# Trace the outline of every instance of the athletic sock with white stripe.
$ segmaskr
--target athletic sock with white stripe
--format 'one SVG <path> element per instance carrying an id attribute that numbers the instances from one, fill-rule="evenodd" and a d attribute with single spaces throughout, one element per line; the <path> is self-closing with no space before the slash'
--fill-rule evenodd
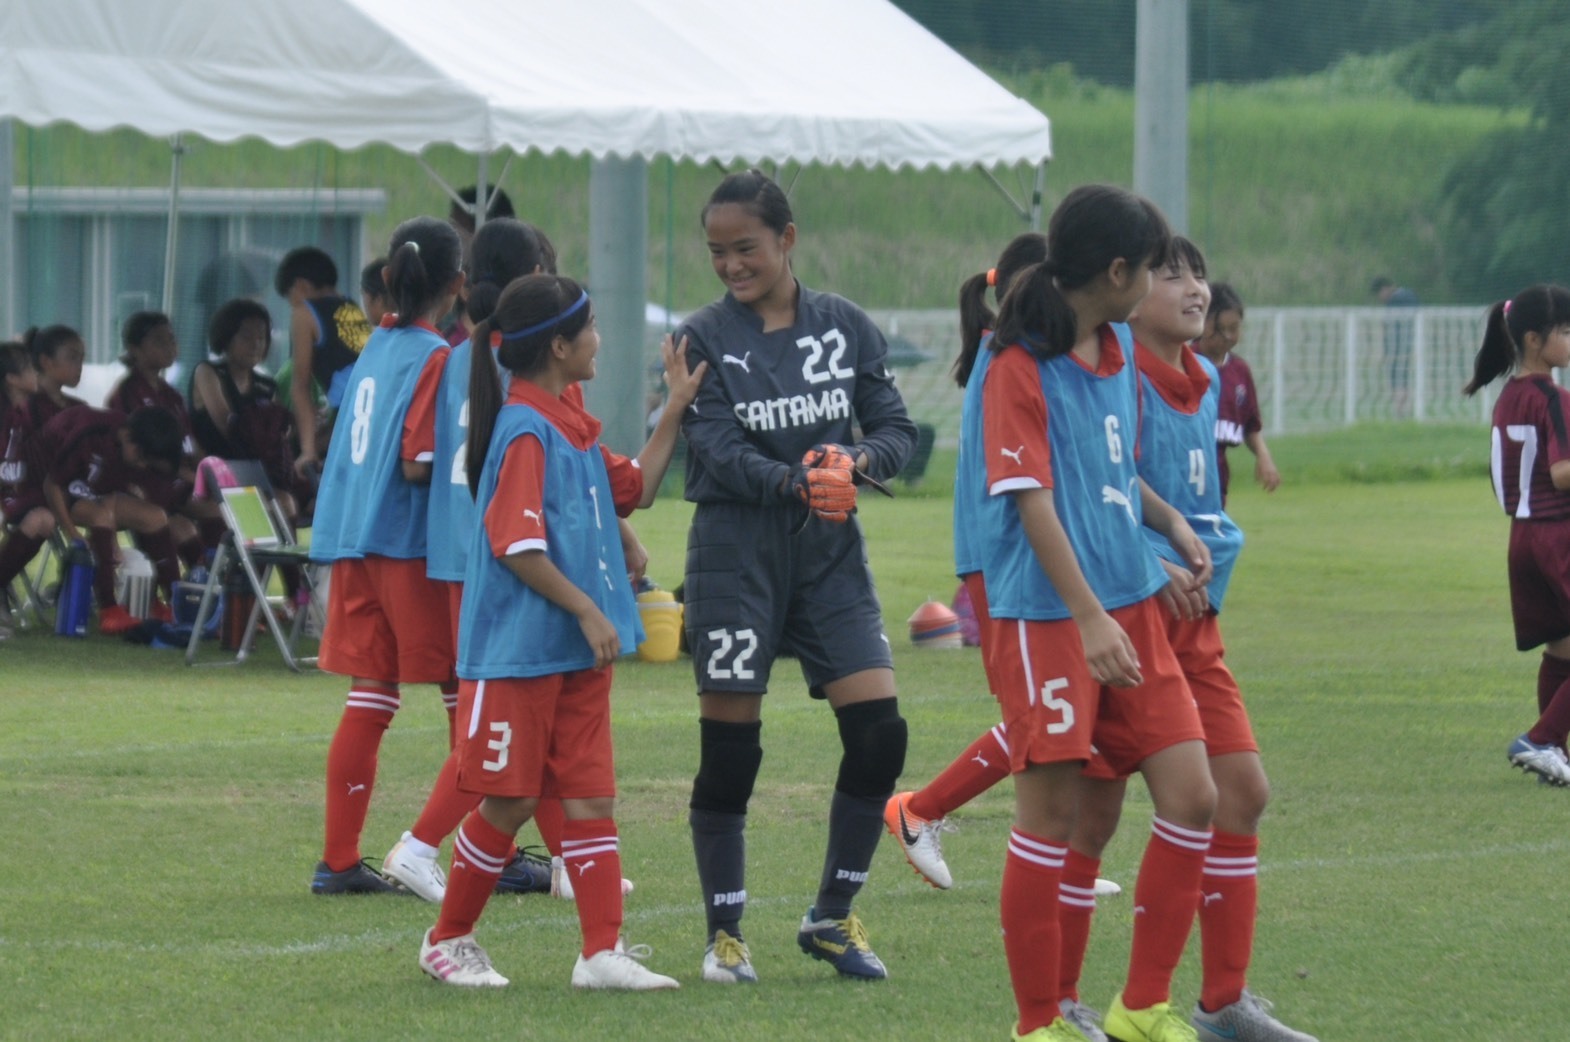
<path id="1" fill-rule="evenodd" d="M 1079 1000 L 1078 984 L 1082 970 L 1095 908 L 1094 884 L 1101 864 L 1100 859 L 1089 857 L 1070 848 L 1067 853 L 1058 892 L 1061 941 L 1057 999 Z"/>
<path id="2" fill-rule="evenodd" d="M 472 933 L 514 848 L 514 837 L 496 828 L 476 810 L 463 821 L 456 835 L 444 899 L 431 938 L 433 943 Z"/>
<path id="3" fill-rule="evenodd" d="M 614 947 L 620 935 L 623 921 L 622 875 L 616 826 L 611 818 L 578 820 L 568 819 L 563 824 L 562 851 L 565 871 L 570 874 L 583 938 L 582 954 L 585 958 Z"/>
<path id="4" fill-rule="evenodd" d="M 331 743 L 327 759 L 324 860 L 333 871 L 345 871 L 361 860 L 359 843 L 375 781 L 380 742 L 401 703 L 397 685 L 363 681 L 349 692 L 345 708 Z"/>
<path id="5" fill-rule="evenodd" d="M 453 679 L 439 686 L 443 704 L 447 716 L 449 735 L 449 749 L 456 748 L 458 736 L 457 723 L 457 712 L 459 696 L 457 679 Z"/>
<path id="6" fill-rule="evenodd" d="M 1047 1025 L 1060 1015 L 1056 996 L 1059 974 L 1060 946 L 1059 902 L 1057 898 L 1067 850 L 1066 845 L 1030 835 L 1016 827 L 1011 831 L 1002 879 L 1000 911 L 1006 957 L 1019 1015 L 1017 1035 L 1021 1037 Z"/>
<path id="7" fill-rule="evenodd" d="M 1191 931 L 1200 897 L 1200 879 L 1211 838 L 1211 831 L 1183 828 L 1157 817 L 1152 820 L 1152 834 L 1141 863 L 1135 889 L 1133 930 L 1128 981 L 1122 993 L 1125 1008 L 1142 1009 L 1169 999 L 1171 979 Z"/>
<path id="8" fill-rule="evenodd" d="M 911 812 L 928 821 L 942 819 L 1000 782 L 1010 774 L 1009 756 L 1004 725 L 998 724 L 979 737 L 938 775 L 912 795 L 909 805 Z"/>
<path id="9" fill-rule="evenodd" d="M 1203 979 L 1200 1001 L 1204 1009 L 1213 1012 L 1240 1000 L 1251 959 L 1257 908 L 1258 835 L 1239 835 L 1216 830 L 1204 864 L 1199 915 L 1202 944 Z"/>

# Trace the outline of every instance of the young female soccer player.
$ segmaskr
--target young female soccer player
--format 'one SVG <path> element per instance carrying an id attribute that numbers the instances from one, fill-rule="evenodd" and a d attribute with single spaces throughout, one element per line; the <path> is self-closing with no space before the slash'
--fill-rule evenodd
<path id="1" fill-rule="evenodd" d="M 916 871 L 934 887 L 945 890 L 952 886 L 952 875 L 942 855 L 941 834 L 948 826 L 945 817 L 1011 774 L 1006 731 L 1000 723 L 977 738 L 952 763 L 918 791 L 896 793 L 885 805 L 885 824 Z M 1020 234 L 1005 247 L 994 268 L 968 278 L 960 290 L 961 349 L 951 371 L 965 393 L 961 417 L 979 412 L 986 369 L 991 359 L 991 329 L 997 318 L 985 300 L 988 292 L 1000 303 L 1016 274 L 1047 259 L 1047 238 L 1038 232 Z M 982 549 L 978 541 L 978 512 L 987 499 L 984 468 L 972 465 L 963 454 L 956 469 L 953 522 L 956 573 L 964 584 L 977 617 L 984 663 L 995 645 L 986 599 Z"/>
<path id="2" fill-rule="evenodd" d="M 1166 540 L 1147 527 L 1145 535 L 1168 569 L 1178 571 L 1165 621 L 1167 636 L 1195 701 L 1204 730 L 1210 773 L 1218 791 L 1213 840 L 1204 859 L 1200 913 L 1203 990 L 1190 1020 L 1201 1042 L 1314 1042 L 1312 1037 L 1284 1026 L 1269 1013 L 1270 1004 L 1245 988 L 1257 908 L 1258 825 L 1270 792 L 1241 692 L 1225 661 L 1217 617 L 1242 543 L 1243 534 L 1223 510 L 1214 468 L 1214 436 L 1220 381 L 1213 366 L 1186 346 L 1203 330 L 1209 294 L 1203 256 L 1189 240 L 1175 237 L 1166 262 L 1157 269 L 1153 288 L 1131 320 L 1140 388 L 1139 474 L 1153 492 L 1182 514 L 1209 549 L 1213 572 L 1204 588 L 1186 587 L 1186 566 Z M 1095 904 L 1090 897 L 1102 853 L 1118 826 L 1127 776 L 1111 770 L 1097 757 L 1082 780 L 1080 815 L 1069 844 L 1060 891 L 1063 940 L 1058 1004 L 1070 1021 L 1092 1038 L 1095 1018 L 1079 1003 L 1078 981 Z"/>
<path id="3" fill-rule="evenodd" d="M 65 393 L 65 388 L 75 388 L 81 381 L 86 351 L 85 342 L 71 326 L 53 325 L 41 329 L 34 327 L 23 333 L 22 342 L 31 355 L 39 374 L 38 389 L 30 400 L 30 413 L 33 429 L 38 432 L 59 413 L 71 407 L 86 404 L 83 400 Z"/>
<path id="4" fill-rule="evenodd" d="M 129 414 L 82 405 L 62 411 L 44 427 L 40 437 L 50 456 L 43 486 L 44 497 L 67 540 L 89 546 L 95 563 L 94 587 L 99 610 L 99 632 L 110 635 L 122 634 L 138 623 L 114 598 L 115 563 L 119 556 L 116 532 L 130 529 L 154 566 L 157 585 L 167 604 L 172 600 L 172 583 L 179 578 L 179 566 L 167 511 L 144 492 L 166 488 L 177 473 L 183 457 L 178 419 L 162 407 L 144 407 Z"/>
<path id="5" fill-rule="evenodd" d="M 398 309 L 369 340 L 344 388 L 337 434 L 330 443 L 313 525 L 312 559 L 332 563 L 328 618 L 320 652 L 320 668 L 352 677 L 347 703 L 328 753 L 324 852 L 310 887 L 318 894 L 385 892 L 395 889 L 363 863 L 358 846 L 374 784 L 380 740 L 401 705 L 401 683 L 435 683 L 454 693 L 454 652 L 445 591 L 426 575 L 426 518 L 430 456 L 410 447 L 410 432 L 426 430 L 431 419 L 411 413 L 416 383 L 445 343 L 433 323 L 450 309 L 463 280 L 459 237 L 445 221 L 419 217 L 401 224 L 393 234 L 385 280 Z M 455 822 L 461 819 L 465 797 L 447 784 L 443 794 Z"/>
<path id="6" fill-rule="evenodd" d="M 39 374 L 27 349 L 19 342 L 0 343 L 0 370 L 5 385 L 0 390 L 0 434 L 0 518 L 4 521 L 5 537 L 0 549 L 0 596 L 8 590 L 13 580 L 33 559 L 55 528 L 55 519 L 44 500 L 42 485 L 43 468 L 28 403 L 38 389 Z M 4 605 L 0 603 L 0 627 L 5 627 Z"/>
<path id="7" fill-rule="evenodd" d="M 879 979 L 888 975 L 850 906 L 866 877 L 882 828 L 882 809 L 903 766 L 907 726 L 898 711 L 890 654 L 858 524 L 853 521 L 856 473 L 882 480 L 896 474 L 914 449 L 916 430 L 885 366 L 887 344 L 864 312 L 843 298 L 806 289 L 792 275 L 791 256 L 797 233 L 788 201 L 777 184 L 756 170 L 727 176 L 703 207 L 702 220 L 715 273 L 726 287 L 726 296 L 696 313 L 682 329 L 694 357 L 709 362 L 709 376 L 691 409 L 682 411 L 689 450 L 684 495 L 697 505 L 689 535 L 685 587 L 686 628 L 700 691 L 700 762 L 691 797 L 689 818 L 708 922 L 703 979 L 721 983 L 757 980 L 739 926 L 746 905 L 744 819 L 761 760 L 761 703 L 776 656 L 788 648 L 798 656 L 811 694 L 828 700 L 836 715 L 843 752 L 830 810 L 828 843 L 818 896 L 801 921 L 797 944 L 846 976 Z M 864 439 L 851 445 L 858 422 Z"/>
<path id="8" fill-rule="evenodd" d="M 196 451 L 184 396 L 164 379 L 163 373 L 178 360 L 178 342 L 168 316 L 160 312 L 139 311 L 128 317 L 122 327 L 121 336 L 123 350 L 120 359 L 128 372 L 113 388 L 106 399 L 106 407 L 129 414 L 144 406 L 156 406 L 166 409 L 180 421 L 184 438 L 182 449 L 188 457 Z"/>
<path id="9" fill-rule="evenodd" d="M 1017 276 L 1003 303 L 982 390 L 982 407 L 961 432 L 968 467 L 984 467 L 989 502 L 978 512 L 987 600 L 998 639 L 991 660 L 994 692 L 1001 703 L 1016 787 L 1016 818 L 1004 870 L 1001 900 L 1005 947 L 1019 1013 L 1015 1037 L 1042 1041 L 1082 1037 L 1063 1019 L 1056 997 L 1061 940 L 1057 897 L 1077 807 L 1080 773 L 1094 746 L 1117 768 L 1144 772 L 1157 815 L 1136 888 L 1137 916 L 1128 981 L 1108 1012 L 1108 1033 L 1126 1042 L 1194 1037 L 1167 1001 L 1171 978 L 1199 903 L 1199 883 L 1215 801 L 1193 700 L 1165 636 L 1158 594 L 1169 582 L 1140 529 L 1143 522 L 1164 534 L 1202 582 L 1208 579 L 1208 553 L 1182 516 L 1144 487 L 1135 470 L 1137 385 L 1125 319 L 1150 289 L 1152 264 L 1164 259 L 1170 239 L 1165 220 L 1151 203 L 1113 186 L 1093 185 L 1071 191 L 1054 213 L 1048 231 L 1049 258 Z"/>
<path id="10" fill-rule="evenodd" d="M 674 449 L 680 419 L 706 373 L 703 363 L 688 373 L 685 351 L 666 338 L 661 348 L 673 405 L 636 461 L 618 456 L 598 444 L 599 424 L 566 393 L 571 384 L 594 377 L 599 340 L 587 294 L 573 280 L 539 273 L 514 281 L 503 294 L 493 315 L 474 327 L 472 342 L 496 346 L 498 362 L 513 376 L 504 400 L 495 365 L 470 366 L 470 436 L 466 463 L 478 518 L 466 568 L 460 630 L 460 786 L 485 797 L 460 827 L 440 916 L 421 943 L 421 970 L 450 985 L 505 986 L 472 934 L 520 829 L 545 797 L 559 797 L 564 805 L 563 850 L 574 881 L 583 944 L 570 978 L 574 987 L 627 990 L 675 988 L 676 980 L 647 970 L 621 940 L 622 900 L 619 842 L 612 814 L 615 790 L 609 708 L 613 661 L 640 636 L 636 606 L 614 522 L 616 514 L 651 505 Z"/>
<path id="11" fill-rule="evenodd" d="M 1555 384 L 1551 370 L 1570 364 L 1570 289 L 1538 284 L 1491 308 L 1484 336 L 1474 362 L 1474 375 L 1463 391 L 1471 396 L 1501 376 L 1510 375 L 1493 411 L 1491 470 L 1496 497 L 1512 520 L 1508 554 L 1509 581 L 1517 649 L 1524 651 L 1543 646 L 1537 686 L 1539 718 L 1532 728 L 1514 740 L 1508 748 L 1509 762 L 1555 785 L 1570 785 L 1570 766 L 1564 747 L 1570 730 L 1570 579 L 1570 446 L 1566 418 L 1570 413 L 1570 393 Z"/>
<path id="12" fill-rule="evenodd" d="M 418 456 L 429 453 L 427 524 L 427 575 L 445 590 L 455 649 L 463 581 L 468 557 L 469 536 L 476 522 L 466 466 L 469 425 L 469 385 L 472 342 L 466 339 L 453 349 L 439 348 L 419 378 L 412 412 L 429 420 L 428 427 L 409 431 L 407 446 Z M 443 795 L 455 787 L 457 774 L 457 692 L 447 696 L 452 754 L 441 768 L 448 783 L 438 783 L 419 817 L 383 860 L 383 872 L 430 902 L 441 902 L 447 882 L 438 861 L 439 845 L 478 801 L 477 793 L 455 818 Z M 487 223 L 473 242 L 470 253 L 468 309 L 471 324 L 491 316 L 504 288 L 515 278 L 554 266 L 554 251 L 536 228 L 504 217 Z M 496 884 L 498 892 L 533 892 L 550 888 L 552 864 L 520 852 L 511 857 Z M 559 799 L 544 800 L 534 816 L 550 850 L 559 853 L 562 813 Z M 581 393 L 574 384 L 570 392 L 581 406 Z"/>
<path id="13" fill-rule="evenodd" d="M 1232 352 L 1240 340 L 1244 311 L 1243 301 L 1229 283 L 1217 282 L 1210 285 L 1212 295 L 1202 335 L 1196 342 L 1196 347 L 1219 371 L 1221 379 L 1219 413 L 1216 429 L 1219 485 L 1224 505 L 1230 478 L 1227 449 L 1245 444 L 1255 456 L 1255 479 L 1269 493 L 1280 485 L 1280 477 L 1264 437 L 1257 390 L 1248 363 Z"/>

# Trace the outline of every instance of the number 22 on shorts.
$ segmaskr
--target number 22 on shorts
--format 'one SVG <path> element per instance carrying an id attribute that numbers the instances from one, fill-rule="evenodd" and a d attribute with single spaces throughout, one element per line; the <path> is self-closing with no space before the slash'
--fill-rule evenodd
<path id="1" fill-rule="evenodd" d="M 716 680 L 750 680 L 755 678 L 755 673 L 747 664 L 757 650 L 758 640 L 753 629 L 747 628 L 732 632 L 726 629 L 715 629 L 707 632 L 706 638 L 717 643 L 709 657 L 705 668 L 708 678 Z"/>

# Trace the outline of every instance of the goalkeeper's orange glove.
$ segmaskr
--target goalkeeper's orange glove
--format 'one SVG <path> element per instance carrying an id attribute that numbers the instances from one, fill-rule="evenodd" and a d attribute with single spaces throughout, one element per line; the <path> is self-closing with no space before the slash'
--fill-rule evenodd
<path id="1" fill-rule="evenodd" d="M 804 455 L 800 464 L 791 471 L 790 489 L 808 507 L 811 513 L 826 521 L 844 523 L 856 506 L 856 491 L 853 478 L 855 466 L 852 456 L 842 446 L 831 444 L 816 445 Z"/>

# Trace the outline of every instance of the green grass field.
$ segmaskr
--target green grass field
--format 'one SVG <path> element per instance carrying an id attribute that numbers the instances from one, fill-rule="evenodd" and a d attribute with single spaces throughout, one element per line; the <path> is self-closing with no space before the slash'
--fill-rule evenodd
<path id="1" fill-rule="evenodd" d="M 1012 798 L 1004 785 L 962 811 L 945 847 L 959 883 L 947 894 L 927 889 L 885 843 L 858 907 L 892 973 L 886 984 L 852 985 L 795 950 L 795 925 L 815 889 L 837 744 L 830 712 L 807 699 L 786 662 L 765 707 L 765 760 L 751 819 L 748 935 L 763 983 L 749 990 L 708 987 L 697 980 L 703 925 L 684 816 L 697 745 L 690 667 L 629 662 L 618 669 L 616 715 L 625 869 L 638 886 L 627 905 L 629 939 L 654 945 L 653 967 L 683 979 L 681 992 L 649 995 L 577 995 L 567 985 L 578 933 L 572 907 L 538 895 L 494 900 L 479 932 L 511 988 L 482 995 L 440 988 L 416 969 L 417 942 L 436 910 L 412 899 L 320 899 L 306 893 L 320 841 L 322 766 L 345 686 L 333 676 L 288 674 L 267 649 L 242 668 L 184 668 L 176 653 L 24 633 L 0 647 L 0 1038 L 35 1039 L 739 1038 L 1006 1039 L 1013 1017 L 995 906 Z M 1513 652 L 1503 562 L 1507 527 L 1477 466 L 1487 450 L 1482 436 L 1405 426 L 1274 446 L 1287 481 L 1269 497 L 1240 481 L 1230 507 L 1250 537 L 1225 616 L 1232 663 L 1249 699 L 1275 793 L 1263 826 L 1261 914 L 1252 983 L 1287 1021 L 1335 1042 L 1562 1037 L 1562 969 L 1545 953 L 1566 850 L 1565 795 L 1509 770 L 1503 749 L 1531 720 L 1536 657 Z M 920 493 L 862 509 L 896 654 L 902 704 L 913 733 L 905 783 L 922 783 L 996 717 L 975 652 L 914 650 L 902 622 L 924 597 L 952 594 L 943 458 Z M 378 857 L 412 821 L 444 751 L 445 723 L 434 691 L 413 688 L 386 742 L 365 852 Z M 1105 900 L 1096 921 L 1085 979 L 1087 1001 L 1103 1007 L 1121 980 L 1130 928 L 1130 900 Z M 667 498 L 637 520 L 662 584 L 677 582 L 687 505 Z M 1137 785 L 1103 873 L 1130 885 L 1146 835 L 1149 802 Z M 1176 980 L 1176 1002 L 1191 1003 L 1197 991 L 1197 946 Z"/>

